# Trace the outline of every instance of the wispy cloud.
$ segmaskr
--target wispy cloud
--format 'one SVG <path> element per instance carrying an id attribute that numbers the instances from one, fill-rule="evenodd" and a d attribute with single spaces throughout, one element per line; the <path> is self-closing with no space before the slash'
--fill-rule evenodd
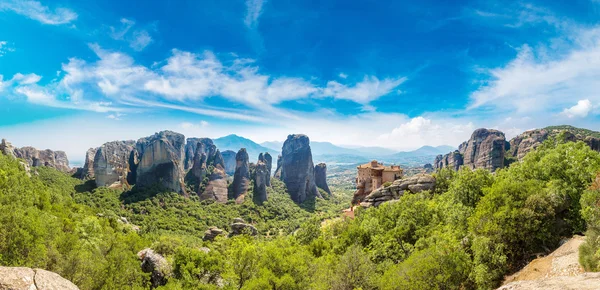
<path id="1" fill-rule="evenodd" d="M 67 24 L 75 21 L 78 17 L 77 13 L 76 13 L 70 9 L 60 7 L 53 10 L 37 1 L 27 0 L 6 0 L 0 3 L 0 10 L 8 10 L 40 22 L 44 24 L 55 25 Z"/>
<path id="2" fill-rule="evenodd" d="M 120 27 L 110 26 L 110 31 L 109 36 L 116 40 L 122 40 L 128 42 L 130 47 L 136 51 L 141 51 L 154 41 L 153 39 L 148 31 L 144 29 L 133 29 L 136 24 L 134 20 L 123 18 L 120 21 Z"/>
<path id="3" fill-rule="evenodd" d="M 14 48 L 10 47 L 9 46 L 7 41 L 0 41 L 0 58 L 9 52 L 14 52 Z"/>
<path id="4" fill-rule="evenodd" d="M 360 104 L 368 104 L 370 102 L 390 93 L 406 80 L 406 77 L 392 78 L 388 78 L 381 80 L 374 76 L 366 76 L 362 81 L 351 86 L 345 85 L 335 81 L 328 82 L 326 87 L 323 91 L 323 95 L 341 99 L 350 100 Z"/>
<path id="5" fill-rule="evenodd" d="M 262 12 L 263 6 L 266 1 L 264 0 L 246 0 L 246 9 L 247 7 L 246 15 L 244 21 L 245 25 L 250 28 L 255 28 L 257 27 L 259 22 L 258 21 L 260 16 Z"/>

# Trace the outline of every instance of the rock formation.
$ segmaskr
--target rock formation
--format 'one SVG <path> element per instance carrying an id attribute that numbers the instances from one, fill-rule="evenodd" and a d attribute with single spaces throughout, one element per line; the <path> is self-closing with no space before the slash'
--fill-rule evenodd
<path id="1" fill-rule="evenodd" d="M 517 136 L 510 140 L 510 150 L 508 150 L 507 155 L 515 157 L 520 161 L 525 155 L 541 145 L 549 136 L 548 130 L 541 129 L 539 130 L 533 130 L 527 131 Z"/>
<path id="2" fill-rule="evenodd" d="M 237 217 L 231 225 L 231 231 L 229 235 L 230 236 L 234 236 L 239 235 L 246 234 L 254 236 L 258 234 L 258 230 L 252 225 L 246 223 L 243 219 Z"/>
<path id="3" fill-rule="evenodd" d="M 445 155 L 438 155 L 435 160 L 434 163 L 435 169 L 439 169 L 448 167 L 453 169 L 454 170 L 458 170 L 463 164 L 463 157 L 461 153 L 457 150 L 454 151 Z"/>
<path id="4" fill-rule="evenodd" d="M 36 148 L 30 147 L 15 148 L 10 143 L 3 139 L 0 145 L 0 152 L 5 155 L 22 159 L 30 167 L 41 167 L 41 166 L 54 168 L 60 171 L 67 173 L 71 171 L 66 153 L 62 151 L 53 151 L 48 149 L 44 150 L 37 150 Z"/>
<path id="5" fill-rule="evenodd" d="M 205 188 L 201 194 L 200 187 L 198 193 L 201 200 L 214 200 L 221 203 L 226 203 L 228 199 L 228 192 L 227 175 L 224 170 L 222 166 L 219 164 L 213 168 L 213 172 L 208 175 L 208 182 Z"/>
<path id="6" fill-rule="evenodd" d="M 364 199 L 360 204 L 363 207 L 379 206 L 382 203 L 400 198 L 406 190 L 412 193 L 416 193 L 427 190 L 431 191 L 435 189 L 436 181 L 433 176 L 426 174 L 419 174 L 394 181 L 390 186 L 386 187 L 383 186 L 373 191 L 368 195 Z"/>
<path id="7" fill-rule="evenodd" d="M 167 283 L 168 279 L 171 274 L 171 270 L 169 262 L 161 255 L 156 253 L 150 248 L 146 248 L 137 253 L 138 257 L 141 261 L 141 267 L 143 272 L 147 273 L 151 273 L 150 281 L 153 289 L 154 288 L 165 285 Z"/>
<path id="8" fill-rule="evenodd" d="M 0 266 L 0 289 L 15 290 L 53 290 L 57 289 L 64 290 L 78 290 L 79 288 L 74 284 L 55 273 L 41 269 L 34 269 L 22 267 L 4 267 Z"/>
<path id="9" fill-rule="evenodd" d="M 432 164 L 428 163 L 423 166 L 423 171 L 424 169 L 425 173 L 430 173 L 434 172 L 434 168 Z"/>
<path id="10" fill-rule="evenodd" d="M 272 157 L 267 151 L 264 155 L 264 159 L 267 169 L 268 173 L 267 175 L 266 186 L 271 186 L 272 167 Z"/>
<path id="11" fill-rule="evenodd" d="M 331 192 L 328 186 L 327 181 L 327 168 L 325 163 L 320 163 L 315 166 L 314 172 L 315 178 L 315 182 L 316 186 L 331 195 Z"/>
<path id="12" fill-rule="evenodd" d="M 261 161 L 262 153 L 261 153 L 257 162 L 256 167 L 254 173 L 254 186 L 253 199 L 255 203 L 261 204 L 267 200 L 267 179 L 270 173 L 269 173 L 266 162 L 263 157 Z"/>
<path id="13" fill-rule="evenodd" d="M 183 165 L 184 157 L 184 143 L 185 137 L 181 134 L 169 131 L 163 131 L 151 136 L 137 140 L 135 154 L 139 162 L 135 162 L 136 185 L 141 187 L 148 186 L 158 183 L 167 189 L 180 193 L 185 194 L 184 173 Z"/>
<path id="14" fill-rule="evenodd" d="M 277 166 L 273 177 L 277 179 L 281 179 L 281 174 L 282 160 L 282 156 L 280 155 L 278 155 L 277 162 Z"/>
<path id="15" fill-rule="evenodd" d="M 187 138 L 187 142 L 185 146 L 185 151 L 184 170 L 188 170 L 192 168 L 194 164 L 194 159 L 198 150 L 203 150 L 201 151 L 208 155 L 210 148 L 214 146 L 214 142 L 209 138 Z M 216 145 L 215 148 L 216 150 Z"/>
<path id="16" fill-rule="evenodd" d="M 237 199 L 246 195 L 250 183 L 249 160 L 249 157 L 245 148 L 241 148 L 236 155 L 236 168 L 232 185 L 232 197 L 237 200 Z"/>
<path id="17" fill-rule="evenodd" d="M 95 177 L 94 168 L 94 162 L 95 158 L 98 148 L 91 148 L 86 151 L 85 162 L 84 160 L 84 165 L 77 177 L 81 179 L 87 180 L 96 178 Z"/>
<path id="18" fill-rule="evenodd" d="M 221 152 L 221 154 L 223 158 L 225 167 L 225 171 L 228 175 L 232 175 L 235 173 L 236 165 L 236 152 L 230 150 L 226 150 L 226 151 Z"/>
<path id="19" fill-rule="evenodd" d="M 224 230 L 220 229 L 216 227 L 211 227 L 204 232 L 203 240 L 206 241 L 213 241 L 217 236 L 222 235 L 225 233 Z"/>
<path id="20" fill-rule="evenodd" d="M 95 178 L 96 185 L 100 187 L 101 186 L 116 187 L 124 185 L 128 185 L 127 178 L 130 171 L 129 164 L 129 159 L 135 145 L 135 141 L 112 141 L 104 144 L 97 149 L 92 164 L 93 165 L 91 173 Z M 86 164 L 89 168 L 89 163 L 86 159 Z M 93 152 L 92 148 L 88 152 L 89 153 Z M 85 164 L 84 166 L 84 175 L 85 173 Z M 89 170 L 87 175 L 90 175 Z"/>
<path id="21" fill-rule="evenodd" d="M 315 184 L 314 167 L 310 145 L 310 140 L 306 135 L 298 134 L 288 136 L 282 147 L 281 178 L 286 185 L 291 198 L 297 203 L 302 203 L 307 197 L 321 197 Z"/>
<path id="22" fill-rule="evenodd" d="M 15 157 L 15 148 L 12 146 L 13 145 L 4 139 L 2 139 L 0 145 L 0 153 L 14 158 Z"/>

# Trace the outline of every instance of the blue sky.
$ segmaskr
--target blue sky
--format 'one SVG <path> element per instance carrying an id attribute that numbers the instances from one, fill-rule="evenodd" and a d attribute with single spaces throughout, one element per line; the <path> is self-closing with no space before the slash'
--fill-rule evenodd
<path id="1" fill-rule="evenodd" d="M 75 1 L 71 0 L 37 1 L 0 0 L 0 135 L 17 145 L 66 150 L 72 159 L 81 159 L 86 149 L 115 139 L 135 139 L 166 128 L 192 136 L 217 137 L 233 133 L 258 141 L 283 140 L 290 133 L 305 133 L 313 140 L 352 145 L 377 146 L 406 150 L 425 145 L 457 145 L 479 127 L 498 128 L 510 137 L 525 130 L 554 124 L 570 124 L 597 130 L 600 98 L 600 1 L 580 1 L 309 1 L 258 0 L 220 1 Z"/>

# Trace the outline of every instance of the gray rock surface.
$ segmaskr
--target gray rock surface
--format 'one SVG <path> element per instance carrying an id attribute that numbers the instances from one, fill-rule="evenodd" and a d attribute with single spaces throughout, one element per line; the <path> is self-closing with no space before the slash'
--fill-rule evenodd
<path id="1" fill-rule="evenodd" d="M 53 151 L 49 149 L 43 150 L 38 150 L 35 148 L 27 146 L 28 147 L 16 148 L 4 140 L 1 144 L 0 147 L 3 153 L 7 155 L 22 159 L 31 167 L 51 167 L 63 172 L 68 173 L 71 171 L 66 153 L 62 151 Z"/>
<path id="2" fill-rule="evenodd" d="M 325 163 L 320 163 L 315 166 L 314 172 L 315 178 L 315 182 L 316 186 L 331 195 L 331 192 L 328 186 L 327 181 L 327 167 Z"/>
<path id="3" fill-rule="evenodd" d="M 376 207 L 385 202 L 399 199 L 407 191 L 411 193 L 416 193 L 427 190 L 431 191 L 435 189 L 436 181 L 434 177 L 428 174 L 419 174 L 412 176 L 394 181 L 389 187 L 381 187 L 373 191 L 363 199 L 360 205 L 367 208 L 372 206 Z"/>
<path id="4" fill-rule="evenodd" d="M 445 155 L 438 155 L 434 161 L 434 165 L 435 169 L 450 168 L 454 170 L 458 170 L 463 164 L 463 157 L 461 153 L 457 150 L 454 151 Z"/>
<path id="5" fill-rule="evenodd" d="M 232 197 L 237 200 L 238 198 L 242 197 L 247 193 L 250 182 L 250 178 L 249 157 L 247 152 L 245 148 L 241 148 L 236 155 L 236 168 L 232 185 Z"/>
<path id="6" fill-rule="evenodd" d="M 285 183 L 291 198 L 297 203 L 301 203 L 309 197 L 320 197 L 317 187 L 315 183 L 314 168 L 309 138 L 305 135 L 299 134 L 294 134 L 288 136 L 282 147 L 281 180 Z"/>
<path id="7" fill-rule="evenodd" d="M 95 177 L 94 168 L 94 162 L 95 158 L 98 148 L 91 148 L 86 151 L 86 154 L 83 168 L 82 169 L 80 176 L 77 176 L 81 179 L 87 180 L 96 178 Z"/>
<path id="8" fill-rule="evenodd" d="M 266 165 L 268 173 L 267 175 L 266 186 L 270 187 L 271 185 L 272 167 L 272 157 L 267 151 L 264 155 L 264 161 Z"/>
<path id="9" fill-rule="evenodd" d="M 282 156 L 280 155 L 278 155 L 277 162 L 277 166 L 274 174 L 273 177 L 277 179 L 281 179 L 281 175 L 282 161 Z"/>
<path id="10" fill-rule="evenodd" d="M 459 147 L 459 151 L 463 154 L 464 165 L 473 169 L 477 169 L 480 168 L 494 171 L 504 166 L 505 145 L 506 141 L 504 134 L 497 130 L 481 128 L 474 131 L 464 147 Z"/>
<path id="11" fill-rule="evenodd" d="M 258 231 L 253 225 L 247 224 L 244 220 L 240 218 L 236 218 L 232 224 L 231 225 L 231 230 L 229 235 L 232 236 L 240 235 L 245 234 L 253 236 L 258 235 Z"/>
<path id="12" fill-rule="evenodd" d="M 135 141 L 114 141 L 112 142 L 108 142 L 97 148 L 93 163 L 93 168 L 92 173 L 95 178 L 96 185 L 99 186 L 118 187 L 124 185 L 128 185 L 127 177 L 130 171 L 129 164 L 130 155 L 133 150 L 135 145 Z M 88 154 L 94 151 L 88 150 Z"/>
<path id="13" fill-rule="evenodd" d="M 267 166 L 264 160 L 260 160 L 259 156 L 259 160 L 257 162 L 254 175 L 254 186 L 253 199 L 255 203 L 261 204 L 268 199 L 267 192 L 267 179 L 269 175 L 269 170 L 268 172 Z M 263 157 L 262 156 L 262 152 L 260 156 Z"/>
<path id="14" fill-rule="evenodd" d="M 135 154 L 139 160 L 135 167 L 136 169 L 136 185 L 141 187 L 153 185 L 157 183 L 168 189 L 178 193 L 186 194 L 184 180 L 184 168 L 183 170 L 185 138 L 182 134 L 169 131 L 162 131 L 152 136 L 140 139 L 136 144 Z"/>
<path id="15" fill-rule="evenodd" d="M 143 272 L 147 273 L 151 273 L 151 279 L 150 279 L 152 287 L 155 288 L 166 284 L 172 272 L 170 265 L 166 259 L 161 255 L 154 252 L 151 248 L 146 248 L 137 253 L 138 257 L 141 261 L 141 268 Z"/>
<path id="16" fill-rule="evenodd" d="M 217 236 L 226 234 L 225 233 L 225 231 L 216 227 L 211 227 L 204 232 L 203 240 L 206 241 L 213 241 Z"/>
<path id="17" fill-rule="evenodd" d="M 542 129 L 533 130 L 527 131 L 517 136 L 510 140 L 510 148 L 507 153 L 510 156 L 515 157 L 519 160 L 523 159 L 524 156 L 538 147 L 549 137 L 549 131 Z"/>
<path id="18" fill-rule="evenodd" d="M 22 267 L 0 267 L 0 290 L 78 290 L 79 288 L 71 282 L 63 278 L 58 274 L 41 269 L 34 269 Z"/>
<path id="19" fill-rule="evenodd" d="M 228 190 L 227 175 L 222 167 L 219 163 L 214 169 L 212 173 L 208 175 L 208 183 L 202 193 L 198 192 L 199 196 L 201 200 L 214 200 L 221 203 L 226 203 L 228 199 Z"/>
<path id="20" fill-rule="evenodd" d="M 223 158 L 225 167 L 225 171 L 228 175 L 232 175 L 235 173 L 236 165 L 236 152 L 230 150 L 226 150 L 226 151 L 221 152 L 221 154 Z"/>
<path id="21" fill-rule="evenodd" d="M 185 151 L 184 170 L 188 170 L 192 168 L 194 163 L 194 159 L 196 155 L 198 150 L 200 150 L 204 153 L 208 155 L 208 150 L 210 150 L 211 146 L 214 146 L 214 142 L 209 138 L 187 138 L 187 142 L 185 146 Z M 215 148 L 216 150 L 216 145 Z"/>
<path id="22" fill-rule="evenodd" d="M 15 149 L 10 142 L 9 142 L 4 139 L 2 139 L 0 143 L 0 153 L 14 158 L 15 157 Z"/>

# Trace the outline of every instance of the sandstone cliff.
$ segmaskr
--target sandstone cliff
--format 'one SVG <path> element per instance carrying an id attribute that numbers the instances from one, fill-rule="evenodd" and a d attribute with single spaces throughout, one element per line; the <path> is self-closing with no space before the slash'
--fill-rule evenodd
<path id="1" fill-rule="evenodd" d="M 92 165 L 93 165 L 93 169 L 91 173 L 95 178 L 96 185 L 100 186 L 117 187 L 123 185 L 128 185 L 127 178 L 130 171 L 129 164 L 129 159 L 135 145 L 135 141 L 112 141 L 104 144 L 97 149 Z M 94 151 L 88 150 L 88 154 Z M 90 166 L 86 159 L 86 165 Z M 86 175 L 90 175 L 89 171 Z"/>
<path id="2" fill-rule="evenodd" d="M 583 141 L 593 150 L 600 152 L 600 138 L 597 137 L 600 133 L 588 130 L 567 126 L 557 126 L 555 127 L 549 127 L 541 129 L 536 129 L 527 131 L 517 136 L 510 140 L 510 148 L 507 152 L 509 156 L 516 158 L 518 160 L 522 160 L 528 152 L 532 151 L 541 145 L 543 142 L 551 137 L 561 138 L 565 141 L 572 141 L 570 142 Z"/>
<path id="3" fill-rule="evenodd" d="M 288 136 L 282 147 L 281 174 L 281 180 L 285 183 L 291 198 L 297 203 L 301 203 L 309 197 L 321 197 L 315 184 L 314 167 L 310 145 L 310 140 L 306 135 L 298 134 Z"/>
<path id="4" fill-rule="evenodd" d="M 256 163 L 256 167 L 254 171 L 254 186 L 253 199 L 255 203 L 261 204 L 268 199 L 267 192 L 267 178 L 270 174 L 268 170 L 267 165 L 264 160 L 260 160 L 260 156 L 258 162 Z M 261 155 L 262 157 L 262 152 Z"/>
<path id="5" fill-rule="evenodd" d="M 53 151 L 49 149 L 41 150 L 31 147 L 16 148 L 4 139 L 0 143 L 0 152 L 5 155 L 22 159 L 28 167 L 41 167 L 41 166 L 54 168 L 60 171 L 67 173 L 71 171 L 66 153 L 62 151 Z"/>
<path id="6" fill-rule="evenodd" d="M 267 151 L 264 155 L 264 160 L 268 174 L 267 173 L 266 186 L 271 186 L 272 167 L 272 157 Z"/>
<path id="7" fill-rule="evenodd" d="M 180 193 L 185 194 L 184 173 L 183 165 L 184 155 L 185 137 L 181 134 L 169 131 L 162 131 L 152 136 L 140 139 L 136 144 L 136 154 L 140 162 L 136 164 L 136 185 L 141 187 L 148 186 L 158 183 L 167 189 Z"/>
<path id="8" fill-rule="evenodd" d="M 456 170 L 462 166 L 465 166 L 474 169 L 486 169 L 492 171 L 503 167 L 505 154 L 506 140 L 504 134 L 497 130 L 481 128 L 474 131 L 468 141 L 464 142 L 460 145 L 458 150 L 445 155 L 438 155 L 435 160 L 434 165 L 436 169 L 447 167 Z"/>
<path id="9" fill-rule="evenodd" d="M 230 150 L 226 150 L 222 152 L 221 153 L 221 154 L 223 158 L 225 167 L 225 171 L 228 175 L 232 175 L 235 173 L 236 165 L 236 152 Z"/>
<path id="10" fill-rule="evenodd" d="M 331 195 L 331 192 L 328 186 L 327 181 L 327 167 L 325 163 L 320 163 L 315 166 L 314 174 L 315 176 L 315 182 L 316 186 Z"/>
<path id="11" fill-rule="evenodd" d="M 404 178 L 396 180 L 389 187 L 381 187 L 367 195 L 360 204 L 363 207 L 367 208 L 372 206 L 376 207 L 386 202 L 399 199 L 407 191 L 411 193 L 416 193 L 427 190 L 428 191 L 434 191 L 436 184 L 436 179 L 432 176 L 428 174 L 419 174 L 414 176 Z"/>

